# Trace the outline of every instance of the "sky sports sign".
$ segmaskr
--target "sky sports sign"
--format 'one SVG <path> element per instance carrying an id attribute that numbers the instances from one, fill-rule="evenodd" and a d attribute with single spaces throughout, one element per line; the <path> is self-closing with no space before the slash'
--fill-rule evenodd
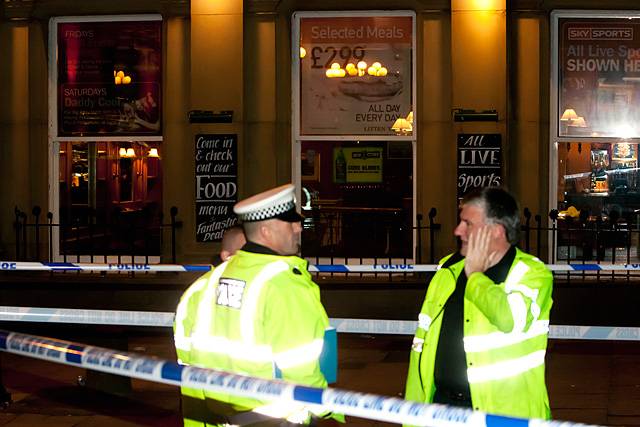
<path id="1" fill-rule="evenodd" d="M 568 27 L 568 40 L 633 40 L 634 33 L 633 28 L 614 28 L 592 27 Z"/>

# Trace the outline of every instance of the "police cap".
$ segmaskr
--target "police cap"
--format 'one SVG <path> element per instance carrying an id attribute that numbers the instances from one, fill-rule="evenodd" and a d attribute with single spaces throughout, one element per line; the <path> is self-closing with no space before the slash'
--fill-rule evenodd
<path id="1" fill-rule="evenodd" d="M 297 222 L 302 221 L 303 217 L 296 210 L 295 198 L 294 193 L 296 187 L 292 184 L 286 184 L 260 193 L 238 202 L 233 209 L 241 222 L 253 222 L 271 219 L 278 219 L 288 222 Z"/>

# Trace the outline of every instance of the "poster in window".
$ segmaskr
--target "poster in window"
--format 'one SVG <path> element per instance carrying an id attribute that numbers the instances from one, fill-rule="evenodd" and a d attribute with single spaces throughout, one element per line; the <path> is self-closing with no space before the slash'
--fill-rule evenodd
<path id="1" fill-rule="evenodd" d="M 383 180 L 383 147 L 337 147 L 333 149 L 333 161 L 334 167 L 333 182 L 337 184 L 366 183 L 381 183 Z"/>
<path id="2" fill-rule="evenodd" d="M 137 21 L 93 22 L 58 22 L 57 27 L 58 60 L 57 65 L 57 127 L 59 136 L 140 135 L 160 135 L 162 111 L 162 22 L 158 19 Z"/>
<path id="3" fill-rule="evenodd" d="M 400 118 L 412 117 L 412 70 L 413 16 L 340 16 L 324 17 L 300 17 L 300 44 L 301 48 L 300 71 L 300 135 L 306 136 L 351 135 L 396 135 L 401 130 L 393 130 L 392 126 Z M 409 126 L 401 133 L 410 134 Z"/>
<path id="4" fill-rule="evenodd" d="M 640 22 L 625 18 L 593 18 L 559 18 L 558 23 L 559 47 L 559 103 L 558 107 L 559 121 L 558 135 L 562 136 L 579 137 L 622 137 L 627 138 L 640 136 L 640 44 Z"/>

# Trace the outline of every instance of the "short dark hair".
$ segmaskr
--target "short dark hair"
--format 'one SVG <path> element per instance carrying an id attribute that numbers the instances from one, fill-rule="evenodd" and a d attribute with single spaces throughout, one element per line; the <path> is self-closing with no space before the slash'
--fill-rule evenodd
<path id="1" fill-rule="evenodd" d="M 484 210 L 486 217 L 488 223 L 500 224 L 505 228 L 507 239 L 511 244 L 516 244 L 519 242 L 520 228 L 520 218 L 518 205 L 515 199 L 509 192 L 502 188 L 498 187 L 484 187 L 467 194 L 463 199 L 462 204 L 473 204 L 481 206 Z"/>

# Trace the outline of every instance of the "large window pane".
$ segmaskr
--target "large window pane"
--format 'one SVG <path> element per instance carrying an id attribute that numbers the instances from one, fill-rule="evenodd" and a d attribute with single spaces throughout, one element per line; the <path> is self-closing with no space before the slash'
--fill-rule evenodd
<path id="1" fill-rule="evenodd" d="M 309 257 L 345 257 L 412 258 L 413 193 L 412 174 L 412 143 L 408 141 L 378 141 L 356 142 L 304 141 L 302 145 L 301 160 L 303 195 L 302 205 L 305 216 L 302 247 L 303 255 Z"/>
<path id="2" fill-rule="evenodd" d="M 125 254 L 160 255 L 162 191 L 160 148 L 158 143 L 102 142 L 61 142 L 59 151 L 60 167 L 59 179 L 60 209 L 60 246 L 62 254 L 87 255 L 91 254 L 110 255 Z"/>

